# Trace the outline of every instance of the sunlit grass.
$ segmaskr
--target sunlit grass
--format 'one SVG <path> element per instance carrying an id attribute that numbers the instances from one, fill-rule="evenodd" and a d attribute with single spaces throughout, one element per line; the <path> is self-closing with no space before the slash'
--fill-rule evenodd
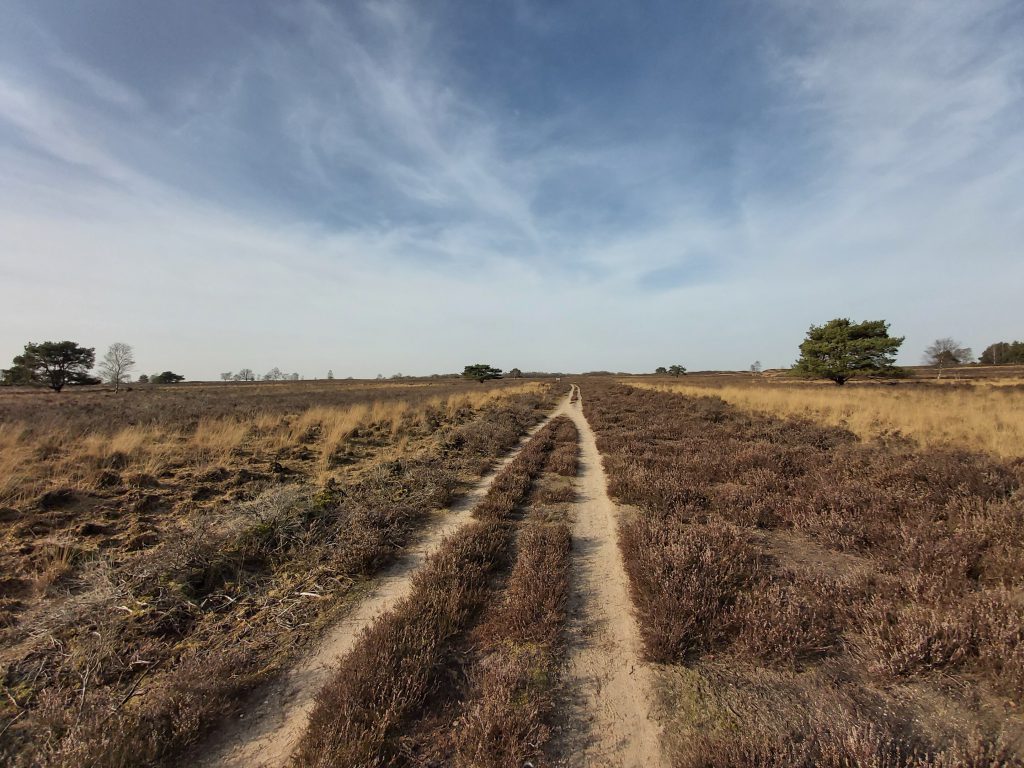
<path id="1" fill-rule="evenodd" d="M 545 389 L 546 383 L 528 382 L 523 384 L 416 400 L 374 400 L 346 406 L 313 406 L 297 413 L 257 412 L 245 417 L 201 418 L 193 428 L 173 429 L 157 426 L 129 425 L 113 432 L 95 431 L 83 434 L 61 428 L 40 433 L 27 423 L 0 424 L 0 503 L 23 501 L 54 487 L 93 489 L 105 469 L 155 476 L 185 465 L 197 470 L 230 464 L 234 455 L 241 450 L 272 458 L 298 445 L 307 445 L 317 457 L 311 473 L 317 482 L 327 483 L 337 470 L 336 456 L 357 433 L 368 432 L 371 439 L 389 443 L 398 457 L 411 448 L 410 436 L 425 424 L 431 411 L 451 417 L 462 409 L 478 410 L 500 400 Z"/>
<path id="2" fill-rule="evenodd" d="M 808 417 L 829 425 L 845 427 L 866 440 L 896 431 L 914 439 L 922 446 L 950 446 L 986 452 L 1002 457 L 1024 456 L 1024 391 L 1008 391 L 1005 386 L 1014 382 L 1004 381 L 957 387 L 875 386 L 849 386 L 758 383 L 747 385 L 702 386 L 698 384 L 625 381 L 632 386 L 695 396 L 715 395 L 741 408 L 775 415 Z"/>

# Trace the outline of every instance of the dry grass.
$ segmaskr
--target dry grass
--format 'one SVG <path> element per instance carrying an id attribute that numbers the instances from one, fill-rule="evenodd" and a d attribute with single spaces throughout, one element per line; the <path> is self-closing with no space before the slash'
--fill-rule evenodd
<path id="1" fill-rule="evenodd" d="M 495 479 L 484 499 L 474 509 L 475 522 L 448 538 L 415 578 L 412 593 L 389 613 L 371 625 L 344 660 L 332 681 L 319 694 L 306 731 L 295 753 L 295 763 L 300 766 L 372 766 L 394 764 L 405 750 L 403 732 L 425 703 L 444 685 L 444 671 L 453 650 L 452 644 L 469 629 L 489 595 L 490 577 L 506 563 L 514 536 L 513 512 L 525 499 L 535 476 L 541 471 L 553 446 L 553 426 L 548 424 Z"/>
<path id="2" fill-rule="evenodd" d="M 125 398 L 47 400 L 57 412 L 0 425 L 3 462 L 12 454 L 23 473 L 0 507 L 0 562 L 4 575 L 0 582 L 0 762 L 15 766 L 172 764 L 205 731 L 236 710 L 245 694 L 284 665 L 342 609 L 361 582 L 391 560 L 425 518 L 508 450 L 551 402 L 543 391 L 502 386 L 490 393 L 444 382 L 434 386 L 322 388 L 270 385 L 244 409 L 237 405 L 263 386 L 134 391 Z M 317 484 L 323 423 L 345 425 L 341 448 L 345 460 Z M 0 399 L 0 416 L 15 401 L 29 414 L 38 403 L 33 394 Z M 450 398 L 461 403 L 448 418 Z"/>
<path id="3" fill-rule="evenodd" d="M 1002 457 L 1022 457 L 1024 451 L 1024 382 L 1017 378 L 1011 382 L 998 381 L 973 384 L 929 386 L 902 383 L 892 386 L 870 385 L 807 385 L 764 382 L 746 385 L 729 384 L 712 387 L 679 383 L 660 383 L 626 380 L 629 385 L 692 396 L 714 395 L 742 408 L 767 414 L 811 418 L 827 425 L 845 428 L 866 439 L 892 436 L 896 433 L 911 437 L 923 447 L 953 447 L 986 452 Z"/>
<path id="4" fill-rule="evenodd" d="M 523 531 L 519 540 L 519 552 L 501 600 L 496 603 L 475 634 L 475 644 L 478 655 L 471 668 L 460 713 L 446 738 L 436 739 L 434 751 L 452 765 L 467 768 L 501 768 L 529 763 L 536 765 L 543 761 L 543 747 L 550 739 L 560 658 L 560 641 L 566 618 L 566 607 L 569 591 L 571 544 L 569 527 L 565 522 L 548 524 L 533 520 Z"/>
<path id="5" fill-rule="evenodd" d="M 638 510 L 621 524 L 620 541 L 647 656 L 686 684 L 668 705 L 678 766 L 887 766 L 1020 765 L 1024 750 L 1024 725 L 1018 716 L 1024 699 L 1024 526 L 1024 465 L 981 453 L 917 448 L 904 441 L 858 442 L 850 433 L 801 419 L 779 419 L 733 407 L 715 397 L 694 397 L 596 382 L 588 385 L 583 407 L 597 435 L 612 495 Z"/>
<path id="6" fill-rule="evenodd" d="M 457 677 L 465 682 L 450 696 L 451 702 L 446 708 L 435 702 L 429 713 L 422 717 L 410 741 L 416 742 L 416 764 L 423 766 L 442 764 L 466 768 L 501 768 L 505 766 L 544 765 L 556 715 L 556 696 L 559 690 L 572 554 L 570 527 L 563 518 L 565 507 L 551 506 L 543 495 L 544 480 L 566 482 L 567 477 L 552 474 L 567 454 L 578 450 L 578 432 L 570 420 L 562 416 L 553 423 L 554 446 L 532 492 L 525 520 L 517 540 L 515 563 L 500 595 L 489 601 L 481 622 L 470 635 L 464 668 Z M 553 461 L 557 453 L 563 459 Z"/>
<path id="7" fill-rule="evenodd" d="M 536 396 L 547 390 L 547 383 L 529 382 L 497 388 L 446 391 L 449 385 L 401 389 L 391 393 L 391 400 L 376 399 L 339 406 L 323 405 L 306 406 L 295 412 L 277 409 L 272 403 L 247 414 L 218 416 L 203 414 L 179 424 L 171 417 L 166 423 L 132 424 L 112 431 L 110 422 L 98 423 L 91 419 L 67 423 L 44 423 L 40 425 L 18 420 L 0 424 L 0 504 L 23 504 L 53 488 L 65 488 L 85 492 L 92 491 L 106 470 L 155 476 L 184 465 L 200 471 L 227 464 L 239 450 L 276 459 L 307 444 L 317 456 L 311 474 L 324 486 L 339 475 L 333 470 L 352 462 L 354 453 L 345 450 L 352 437 L 365 430 L 371 443 L 393 443 L 412 434 L 432 431 L 441 421 L 451 422 L 510 398 Z M 20 396 L 27 404 L 36 405 L 36 400 L 24 400 L 41 393 Z M 139 392 L 130 394 L 140 400 L 151 393 Z M 403 393 L 411 399 L 394 399 Z"/>

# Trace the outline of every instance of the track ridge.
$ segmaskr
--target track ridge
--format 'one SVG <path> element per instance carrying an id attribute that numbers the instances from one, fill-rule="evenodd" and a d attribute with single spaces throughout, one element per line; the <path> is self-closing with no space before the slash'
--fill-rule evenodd
<path id="1" fill-rule="evenodd" d="M 493 469 L 449 507 L 444 515 L 425 528 L 416 542 L 405 550 L 402 556 L 375 579 L 367 595 L 343 618 L 330 629 L 311 653 L 287 670 L 274 682 L 257 692 L 252 705 L 238 718 L 227 722 L 195 751 L 189 764 L 202 768 L 221 766 L 229 768 L 279 768 L 286 765 L 305 728 L 318 691 L 329 679 L 339 660 L 351 650 L 362 631 L 410 592 L 414 576 L 444 539 L 457 531 L 472 520 L 472 510 L 484 497 L 497 475 L 512 461 L 535 434 L 558 415 L 569 415 L 570 403 L 567 394 L 555 409 L 525 434 L 518 444 L 501 459 Z"/>
<path id="2" fill-rule="evenodd" d="M 576 399 L 566 413 L 579 430 L 580 464 L 576 481 L 577 499 L 574 509 L 572 583 L 565 692 L 569 719 L 553 751 L 560 756 L 558 764 L 572 767 L 597 765 L 654 768 L 669 765 L 663 753 L 661 729 L 652 712 L 655 666 L 641 660 L 641 640 L 634 616 L 618 542 L 617 507 L 608 494 L 605 474 L 594 433 L 582 411 L 582 393 L 574 384 Z"/>

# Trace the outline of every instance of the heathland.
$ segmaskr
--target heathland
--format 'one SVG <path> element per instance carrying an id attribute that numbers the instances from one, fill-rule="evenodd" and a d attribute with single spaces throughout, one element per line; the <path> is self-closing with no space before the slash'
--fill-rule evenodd
<path id="1" fill-rule="evenodd" d="M 14 765 L 128 765 L 170 761 L 227 713 L 235 712 L 244 693 L 275 674 L 358 597 L 365 582 L 399 553 L 429 519 L 508 451 L 553 403 L 548 384 L 504 382 L 486 386 L 466 382 L 404 385 L 323 382 L 137 388 L 129 393 L 12 391 L 0 400 L 0 505 L 2 518 L 0 604 L 1 753 Z"/>
<path id="2" fill-rule="evenodd" d="M 629 379 L 634 385 L 691 396 L 715 396 L 741 408 L 770 415 L 809 418 L 831 426 L 842 427 L 867 440 L 908 438 L 920 446 L 982 451 L 1006 458 L 1024 457 L 1024 368 L 963 369 L 942 379 L 926 368 L 912 380 L 891 382 L 865 381 L 837 387 L 829 382 L 807 382 L 785 376 L 736 374 Z"/>
<path id="3" fill-rule="evenodd" d="M 1021 765 L 1024 752 L 1024 487 L 1022 388 L 1016 381 L 926 380 L 819 386 L 766 375 L 575 378 L 572 384 L 546 381 L 190 385 L 54 394 L 16 390 L 0 397 L 0 554 L 5 572 L 0 587 L 0 756 L 10 765 L 481 766 L 867 766 L 883 768 Z"/>

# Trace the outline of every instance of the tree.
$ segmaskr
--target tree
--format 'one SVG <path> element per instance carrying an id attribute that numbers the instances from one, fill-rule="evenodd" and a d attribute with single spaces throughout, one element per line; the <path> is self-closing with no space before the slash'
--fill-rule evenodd
<path id="1" fill-rule="evenodd" d="M 958 341 L 947 337 L 938 339 L 926 348 L 924 355 L 924 364 L 937 367 L 939 371 L 938 375 L 941 379 L 942 370 L 948 367 L 960 365 L 970 362 L 974 357 L 970 348 L 960 346 Z"/>
<path id="2" fill-rule="evenodd" d="M 758 360 L 751 364 L 749 369 L 752 374 L 760 374 L 762 370 L 762 363 Z"/>
<path id="3" fill-rule="evenodd" d="M 234 376 L 235 380 L 242 381 L 255 381 L 255 375 L 252 369 L 247 368 L 243 368 Z"/>
<path id="4" fill-rule="evenodd" d="M 332 369 L 329 369 L 327 373 L 327 379 L 329 380 L 333 380 L 334 378 L 334 374 Z"/>
<path id="5" fill-rule="evenodd" d="M 821 326 L 811 326 L 800 346 L 801 358 L 793 365 L 793 372 L 799 375 L 828 379 L 840 385 L 857 375 L 879 375 L 894 374 L 900 371 L 894 365 L 895 356 L 904 339 L 889 336 L 887 323 L 883 320 L 854 323 L 846 318 L 836 318 Z"/>
<path id="6" fill-rule="evenodd" d="M 173 384 L 183 381 L 185 377 L 182 375 L 176 374 L 170 371 L 165 371 L 161 373 L 150 377 L 151 383 L 162 384 Z"/>
<path id="7" fill-rule="evenodd" d="M 150 378 L 147 374 L 143 374 L 138 377 L 138 384 L 150 384 Z"/>
<path id="8" fill-rule="evenodd" d="M 114 386 L 115 391 L 118 391 L 121 384 L 130 381 L 129 371 L 133 369 L 135 365 L 132 346 L 124 343 L 118 342 L 111 345 L 98 367 L 99 372 L 104 381 Z"/>
<path id="9" fill-rule="evenodd" d="M 488 380 L 497 379 L 501 378 L 502 370 L 491 366 L 487 364 L 466 365 L 462 375 L 465 378 L 475 380 L 482 384 Z"/>
<path id="10" fill-rule="evenodd" d="M 980 363 L 988 365 L 1024 364 L 1024 342 L 1019 341 L 1008 342 L 999 342 L 989 345 L 982 353 L 979 358 Z"/>
<path id="11" fill-rule="evenodd" d="M 0 370 L 0 384 L 7 386 L 28 386 L 37 383 L 32 370 L 24 365 L 13 364 L 11 368 Z"/>
<path id="12" fill-rule="evenodd" d="M 660 375 L 666 375 L 668 372 L 667 368 L 663 366 L 658 366 L 655 371 L 655 374 Z"/>
<path id="13" fill-rule="evenodd" d="M 95 359 L 95 348 L 85 348 L 72 341 L 29 343 L 25 345 L 23 354 L 16 356 L 13 360 L 12 368 L 6 370 L 4 376 L 5 380 L 10 377 L 33 383 L 43 383 L 59 393 L 66 384 L 90 384 L 99 383 L 98 379 L 89 375 L 88 371 L 93 367 Z"/>
<path id="14" fill-rule="evenodd" d="M 233 380 L 235 377 L 233 373 L 229 371 L 230 372 L 224 372 L 220 374 L 221 381 L 227 382 Z"/>
<path id="15" fill-rule="evenodd" d="M 517 379 L 522 377 L 522 373 L 520 369 L 514 368 L 509 371 L 508 375 L 510 378 Z"/>
<path id="16" fill-rule="evenodd" d="M 677 364 L 669 366 L 668 371 L 669 374 L 677 377 L 681 375 L 686 375 L 687 369 L 683 366 Z"/>

